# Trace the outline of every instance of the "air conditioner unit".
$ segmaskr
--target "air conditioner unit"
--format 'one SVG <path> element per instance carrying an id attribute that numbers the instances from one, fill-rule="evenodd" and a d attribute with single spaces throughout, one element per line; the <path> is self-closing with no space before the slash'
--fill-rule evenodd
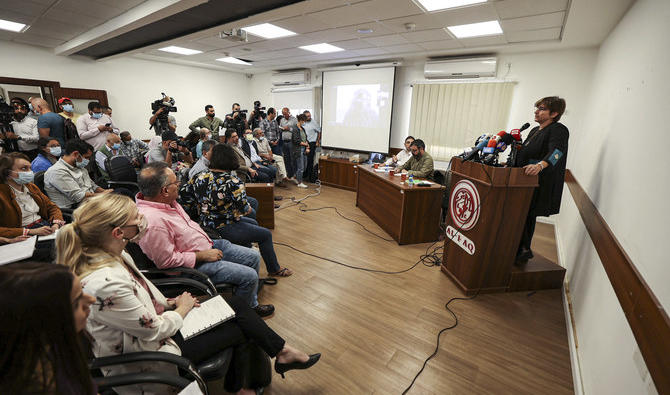
<path id="1" fill-rule="evenodd" d="M 495 77 L 496 73 L 497 59 L 494 57 L 481 57 L 479 58 L 467 58 L 432 61 L 426 61 L 424 68 L 424 77 L 427 79 L 455 79 L 472 78 Z"/>
<path id="2" fill-rule="evenodd" d="M 272 74 L 271 81 L 273 86 L 283 86 L 302 85 L 306 84 L 310 82 L 310 72 L 307 70 L 299 70 L 301 71 L 281 72 Z"/>

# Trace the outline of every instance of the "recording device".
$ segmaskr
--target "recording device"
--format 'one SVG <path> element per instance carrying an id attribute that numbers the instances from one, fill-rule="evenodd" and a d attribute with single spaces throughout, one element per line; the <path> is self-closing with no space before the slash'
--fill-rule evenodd
<path id="1" fill-rule="evenodd" d="M 510 146 L 510 153 L 507 162 L 507 166 L 512 167 L 518 167 L 517 162 L 518 153 L 522 148 L 522 139 L 521 132 L 527 129 L 530 125 L 529 123 L 525 123 L 518 129 L 513 129 L 510 133 L 513 139 L 513 140 Z"/>
<path id="2" fill-rule="evenodd" d="M 183 141 L 180 140 L 176 140 L 177 147 L 176 148 L 168 147 L 169 151 L 173 152 L 171 153 L 175 153 L 179 152 L 179 147 L 183 147 L 187 149 L 189 149 L 189 147 L 187 143 Z"/>
<path id="3" fill-rule="evenodd" d="M 155 131 L 157 135 L 161 135 L 164 132 L 169 130 L 168 123 L 168 116 L 170 112 L 177 112 L 177 107 L 174 106 L 175 102 L 174 98 L 168 97 L 165 93 L 161 92 L 162 98 L 155 101 L 151 103 L 152 114 L 156 114 L 160 109 L 164 109 L 156 118 L 150 129 L 155 127 Z M 169 100 L 165 100 L 167 97 Z"/>
<path id="4" fill-rule="evenodd" d="M 20 151 L 17 143 L 18 139 L 16 138 L 6 138 L 6 133 L 13 133 L 13 129 L 11 122 L 13 121 L 14 111 L 13 107 L 6 103 L 4 97 L 0 96 L 0 145 L 3 149 L 3 152 L 9 152 Z"/>
<path id="5" fill-rule="evenodd" d="M 484 134 L 475 141 L 475 145 L 469 152 L 465 152 L 461 154 L 461 158 L 465 161 L 473 160 L 474 161 L 479 161 L 479 154 L 487 145 L 491 136 Z"/>

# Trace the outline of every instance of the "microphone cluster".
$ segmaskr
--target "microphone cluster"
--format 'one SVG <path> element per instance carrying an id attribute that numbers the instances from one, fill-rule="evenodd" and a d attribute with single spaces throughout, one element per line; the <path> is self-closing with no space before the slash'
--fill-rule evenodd
<path id="1" fill-rule="evenodd" d="M 507 165 L 514 166 L 517 154 L 522 145 L 522 139 L 521 132 L 529 127 L 530 123 L 525 123 L 521 128 L 512 130 L 508 133 L 504 131 L 501 131 L 495 135 L 484 134 L 478 137 L 475 142 L 475 146 L 465 151 L 459 156 L 465 161 L 471 161 L 480 162 L 487 165 L 498 166 L 498 155 L 503 152 L 510 146 L 511 150 L 510 158 L 513 158 L 513 162 L 508 161 Z"/>

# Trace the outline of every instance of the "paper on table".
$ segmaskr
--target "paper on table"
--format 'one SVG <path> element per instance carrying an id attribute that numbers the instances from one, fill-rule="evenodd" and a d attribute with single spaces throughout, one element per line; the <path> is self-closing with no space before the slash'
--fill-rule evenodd
<path id="1" fill-rule="evenodd" d="M 34 236 L 24 241 L 13 243 L 0 246 L 0 265 L 2 265 L 13 262 L 32 257 L 34 251 L 37 238 L 38 237 Z"/>
<path id="2" fill-rule="evenodd" d="M 178 395 L 203 395 L 203 393 L 198 384 L 196 381 L 193 381 L 181 391 L 180 391 Z"/>
<path id="3" fill-rule="evenodd" d="M 56 238 L 57 234 L 60 229 L 55 232 L 49 235 L 43 236 L 39 236 L 38 242 L 39 241 L 45 241 L 52 240 Z"/>

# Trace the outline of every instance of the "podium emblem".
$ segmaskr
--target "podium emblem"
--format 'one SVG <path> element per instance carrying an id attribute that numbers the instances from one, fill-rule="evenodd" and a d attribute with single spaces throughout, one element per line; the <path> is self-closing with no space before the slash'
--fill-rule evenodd
<path id="1" fill-rule="evenodd" d="M 480 215 L 480 197 L 476 187 L 470 180 L 461 180 L 453 188 L 450 199 L 450 214 L 453 222 L 456 228 L 462 231 L 467 231 L 473 228 L 476 224 Z"/>

